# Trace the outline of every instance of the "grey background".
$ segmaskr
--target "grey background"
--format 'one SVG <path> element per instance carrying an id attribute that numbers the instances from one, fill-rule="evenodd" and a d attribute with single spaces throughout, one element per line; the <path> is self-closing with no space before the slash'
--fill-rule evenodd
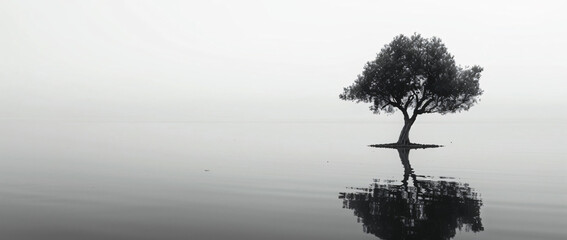
<path id="1" fill-rule="evenodd" d="M 454 120 L 535 119 L 565 121 L 566 114 L 559 110 L 567 105 L 563 95 L 566 76 L 565 44 L 567 18 L 563 12 L 566 4 L 561 1 L 339 1 L 0 1 L 0 119 L 28 119 L 182 121 L 218 121 L 311 120 L 319 121 L 362 120 L 400 120 L 370 114 L 365 106 L 339 101 L 338 94 L 355 79 L 366 62 L 373 59 L 378 51 L 396 35 L 420 33 L 426 37 L 439 36 L 460 65 L 479 65 L 485 68 L 480 85 L 485 91 L 480 104 L 467 113 L 450 116 Z M 439 115 L 424 116 L 428 120 L 437 120 Z"/>

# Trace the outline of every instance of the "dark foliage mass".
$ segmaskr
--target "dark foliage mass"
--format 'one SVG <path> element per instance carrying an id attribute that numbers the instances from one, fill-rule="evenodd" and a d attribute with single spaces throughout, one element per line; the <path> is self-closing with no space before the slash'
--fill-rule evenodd
<path id="1" fill-rule="evenodd" d="M 383 239 L 449 239 L 454 238 L 458 230 L 477 232 L 484 230 L 480 216 L 480 208 L 482 204 L 472 189 L 465 185 L 453 182 L 443 181 L 421 181 L 418 188 L 376 183 L 362 192 L 352 193 L 343 193 L 339 196 L 343 199 L 343 207 L 354 210 L 354 214 L 363 225 L 365 232 Z"/>
<path id="2" fill-rule="evenodd" d="M 353 188 L 355 192 L 344 192 L 339 194 L 339 198 L 343 200 L 343 208 L 352 209 L 359 222 L 363 223 L 363 228 L 365 232 L 386 240 L 392 239 L 450 239 L 456 236 L 457 230 L 479 232 L 484 230 L 480 213 L 482 202 L 478 193 L 466 183 L 460 183 L 446 177 L 441 180 L 433 180 L 423 176 L 418 177 L 411 166 L 409 159 L 409 149 L 398 149 L 401 161 L 404 168 L 404 176 L 401 184 L 394 180 L 376 180 L 367 188 Z"/>
<path id="3" fill-rule="evenodd" d="M 409 144 L 409 130 L 418 115 L 426 113 L 438 113 L 442 114 L 458 112 L 462 110 L 467 110 L 477 102 L 483 91 L 479 88 L 479 80 L 482 69 L 479 65 L 466 68 L 456 65 L 454 58 L 439 38 L 434 37 L 427 39 L 418 34 L 409 37 L 402 35 L 396 37 L 379 52 L 375 60 L 367 63 L 363 71 L 351 86 L 344 88 L 344 92 L 339 95 L 341 99 L 346 100 L 371 103 L 371 110 L 375 113 L 392 113 L 399 109 L 404 115 L 405 125 L 400 135 L 399 144 Z"/>
<path id="4" fill-rule="evenodd" d="M 464 68 L 456 65 L 454 59 L 440 39 L 435 37 L 428 39 L 424 38 L 420 35 L 416 34 L 410 37 L 399 35 L 382 49 L 375 60 L 367 63 L 362 74 L 358 76 L 353 85 L 346 88 L 339 98 L 346 100 L 372 103 L 371 109 L 376 113 L 384 112 L 389 113 L 400 110 L 406 114 L 438 113 L 445 114 L 469 109 L 478 99 L 482 92 L 479 86 L 480 73 L 484 70 L 478 66 Z M 413 112 L 407 111 L 413 108 Z"/>

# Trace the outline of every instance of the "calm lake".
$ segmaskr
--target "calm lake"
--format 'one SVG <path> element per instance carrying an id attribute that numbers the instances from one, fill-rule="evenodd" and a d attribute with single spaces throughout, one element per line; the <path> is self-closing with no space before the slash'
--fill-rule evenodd
<path id="1" fill-rule="evenodd" d="M 443 148 L 403 151 L 366 147 L 370 144 L 396 141 L 402 123 L 358 122 L 75 122 L 53 121 L 2 121 L 0 128 L 0 239 L 364 239 L 567 239 L 566 135 L 567 124 L 562 122 L 418 122 L 412 128 L 411 139 L 416 142 L 442 144 Z"/>

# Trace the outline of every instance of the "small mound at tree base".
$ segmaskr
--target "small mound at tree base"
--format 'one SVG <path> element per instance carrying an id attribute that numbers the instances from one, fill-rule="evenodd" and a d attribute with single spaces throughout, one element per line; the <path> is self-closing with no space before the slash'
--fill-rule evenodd
<path id="1" fill-rule="evenodd" d="M 378 144 L 368 145 L 371 147 L 380 148 L 384 148 L 403 149 L 419 149 L 432 148 L 436 148 L 443 147 L 443 145 L 427 144 L 420 144 L 414 143 L 404 144 L 392 143 L 388 143 L 386 144 Z"/>

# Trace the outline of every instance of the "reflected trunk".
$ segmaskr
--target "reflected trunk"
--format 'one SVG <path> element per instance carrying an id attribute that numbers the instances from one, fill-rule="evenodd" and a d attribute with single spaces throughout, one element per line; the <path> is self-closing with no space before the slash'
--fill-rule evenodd
<path id="1" fill-rule="evenodd" d="M 482 202 L 478 193 L 466 183 L 462 183 L 450 180 L 434 180 L 430 177 L 421 177 L 419 181 L 410 163 L 409 156 L 410 148 L 397 148 L 404 171 L 402 184 L 397 184 L 395 180 L 383 179 L 375 179 L 368 188 L 353 188 L 353 192 L 347 192 L 339 193 L 339 198 L 343 200 L 343 208 L 353 209 L 358 221 L 362 223 L 364 231 L 385 240 L 410 239 L 451 239 L 455 237 L 458 231 L 466 231 L 479 232 L 484 230 L 480 213 Z M 413 181 L 412 185 L 408 181 Z"/>
<path id="2" fill-rule="evenodd" d="M 402 181 L 404 187 L 407 192 L 408 190 L 408 181 L 410 177 L 411 177 L 413 184 L 413 186 L 419 189 L 419 188 L 416 176 L 412 167 L 411 166 L 409 159 L 409 155 L 410 149 L 408 148 L 399 148 L 398 151 L 400 159 L 404 168 L 404 177 Z"/>

